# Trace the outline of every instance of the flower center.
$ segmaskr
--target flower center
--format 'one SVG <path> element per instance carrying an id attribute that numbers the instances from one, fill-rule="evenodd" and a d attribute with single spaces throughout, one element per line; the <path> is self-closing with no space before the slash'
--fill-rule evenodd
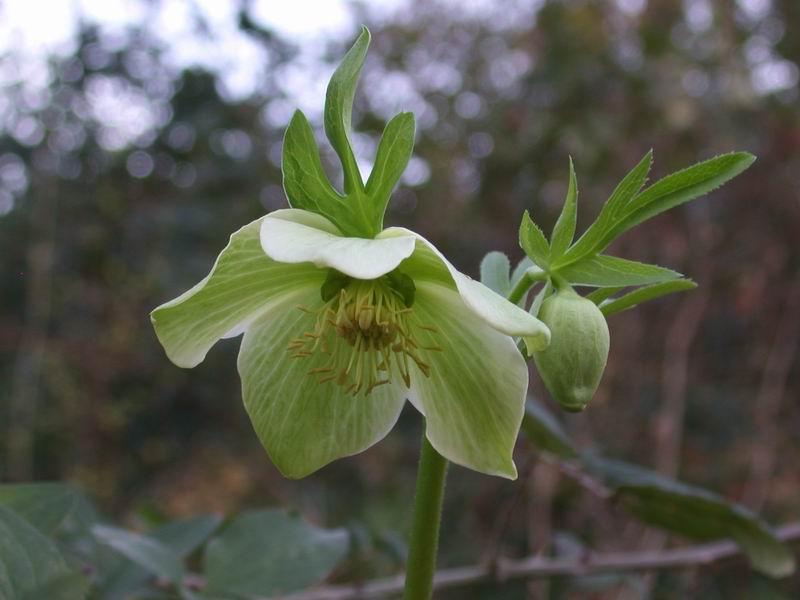
<path id="1" fill-rule="evenodd" d="M 305 332 L 302 337 L 291 341 L 288 347 L 292 358 L 307 358 L 321 352 L 329 357 L 326 365 L 310 369 L 307 374 L 317 377 L 319 383 L 333 382 L 342 387 L 347 394 L 355 395 L 363 391 L 366 396 L 379 386 L 391 383 L 393 376 L 399 374 L 406 387 L 410 387 L 411 377 L 409 368 L 412 361 L 426 377 L 430 375 L 430 366 L 423 358 L 424 351 L 442 351 L 440 347 L 430 344 L 422 345 L 419 340 L 420 330 L 425 331 L 429 337 L 438 332 L 434 326 L 411 324 L 412 309 L 406 305 L 399 292 L 380 280 L 365 281 L 353 280 L 318 309 L 314 310 L 298 304 L 300 310 L 318 316 L 313 331 Z"/>

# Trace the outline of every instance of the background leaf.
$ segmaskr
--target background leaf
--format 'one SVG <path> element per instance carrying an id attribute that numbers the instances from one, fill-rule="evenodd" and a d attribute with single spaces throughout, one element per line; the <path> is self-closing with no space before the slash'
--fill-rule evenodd
<path id="1" fill-rule="evenodd" d="M 275 595 L 303 589 L 324 579 L 347 553 L 349 542 L 346 530 L 327 530 L 316 527 L 298 517 L 279 510 L 264 510 L 246 513 L 237 518 L 217 537 L 207 547 L 204 564 L 204 573 L 207 583 L 204 593 L 211 596 L 228 594 L 249 595 Z"/>
<path id="2" fill-rule="evenodd" d="M 97 525 L 92 528 L 93 534 L 102 544 L 106 545 L 149 572 L 178 584 L 182 581 L 184 573 L 184 566 L 179 556 L 164 544 L 150 537 L 115 527 Z"/>
<path id="3" fill-rule="evenodd" d="M 42 600 L 49 597 L 39 594 L 56 580 L 73 575 L 55 544 L 46 537 L 37 529 L 5 506 L 0 506 L 0 600 Z"/>
<path id="4" fill-rule="evenodd" d="M 7 507 L 17 515 L 23 518 L 46 535 L 51 535 L 76 507 L 78 496 L 78 492 L 69 485 L 60 483 L 21 483 L 17 484 L 0 484 L 0 505 Z"/>
<path id="5" fill-rule="evenodd" d="M 578 455 L 571 442 L 554 415 L 547 410 L 541 403 L 529 396 L 526 402 L 522 426 L 522 430 L 539 451 L 546 452 L 562 459 L 572 459 Z"/>
<path id="6" fill-rule="evenodd" d="M 568 280 L 571 284 L 601 287 L 621 287 L 651 284 L 681 278 L 681 274 L 666 268 L 606 255 L 601 255 L 587 258 L 558 270 L 558 274 Z"/>
<path id="7" fill-rule="evenodd" d="M 669 479 L 647 469 L 621 462 L 586 456 L 585 461 L 588 470 L 600 476 L 613 488 L 625 507 L 642 520 L 658 527 L 695 539 L 706 540 L 730 537 L 738 543 L 748 557 L 754 569 L 773 577 L 782 577 L 791 574 L 794 569 L 794 559 L 789 549 L 776 538 L 768 526 L 755 515 L 740 505 L 731 503 L 711 492 Z"/>

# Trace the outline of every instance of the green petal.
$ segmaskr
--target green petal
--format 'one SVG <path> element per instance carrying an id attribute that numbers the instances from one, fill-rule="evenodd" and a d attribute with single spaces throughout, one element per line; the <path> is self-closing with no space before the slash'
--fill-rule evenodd
<path id="1" fill-rule="evenodd" d="M 332 382 L 320 384 L 315 377 L 308 375 L 309 369 L 322 367 L 329 362 L 328 356 L 319 352 L 305 358 L 291 358 L 287 348 L 290 341 L 314 330 L 317 317 L 295 307 L 300 303 L 313 311 L 322 305 L 318 287 L 310 287 L 290 295 L 251 325 L 245 333 L 238 360 L 238 369 L 241 376 L 244 402 L 255 430 L 272 460 L 284 476 L 292 478 L 304 477 L 336 459 L 363 451 L 384 437 L 395 424 L 404 403 L 404 389 L 396 385 L 382 385 L 367 395 L 350 396 L 343 393 L 341 387 Z"/>
<path id="2" fill-rule="evenodd" d="M 413 309 L 414 318 L 421 324 L 434 326 L 439 332 L 431 334 L 431 343 L 440 347 L 442 351 L 426 351 L 422 357 L 430 366 L 430 376 L 426 377 L 418 370 L 412 375 L 409 399 L 426 417 L 428 438 L 436 450 L 450 461 L 480 472 L 515 479 L 517 474 L 512 458 L 513 449 L 523 416 L 528 380 L 528 368 L 512 339 L 474 317 L 457 292 L 444 286 L 428 283 L 417 283 L 416 300 Z"/>
<path id="3" fill-rule="evenodd" d="M 406 229 L 396 227 L 383 230 L 377 239 L 391 239 L 396 236 L 404 239 L 411 234 L 417 240 L 413 255 L 403 263 L 402 269 L 416 281 L 428 281 L 440 283 L 454 284 L 464 303 L 474 314 L 496 330 L 507 335 L 523 337 L 530 349 L 538 351 L 545 349 L 549 344 L 550 332 L 545 324 L 527 312 L 509 302 L 504 298 L 482 284 L 459 272 L 432 244 L 422 237 Z"/>
<path id="4" fill-rule="evenodd" d="M 253 320 L 283 295 L 299 286 L 314 282 L 320 286 L 326 273 L 310 265 L 294 265 L 278 263 L 269 259 L 262 250 L 259 235 L 262 218 L 245 226 L 231 236 L 229 243 L 218 257 L 209 275 L 192 288 L 177 298 L 158 307 L 150 315 L 158 338 L 170 359 L 180 367 L 193 367 L 201 362 L 212 345 L 222 338 L 240 334 Z"/>
<path id="5" fill-rule="evenodd" d="M 343 237 L 333 224 L 322 216 L 296 209 L 283 209 L 272 213 L 265 218 L 261 227 L 261 241 L 264 252 L 272 259 L 286 263 L 297 263 L 310 262 L 320 267 L 330 267 L 357 279 L 375 279 L 393 270 L 414 251 L 415 243 L 413 235 L 397 236 L 386 239 L 375 239 Z"/>

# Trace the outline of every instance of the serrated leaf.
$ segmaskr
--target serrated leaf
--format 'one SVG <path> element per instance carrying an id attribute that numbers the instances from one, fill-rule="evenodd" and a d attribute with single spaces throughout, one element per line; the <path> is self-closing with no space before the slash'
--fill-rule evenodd
<path id="1" fill-rule="evenodd" d="M 409 112 L 403 112 L 391 119 L 385 128 L 378 146 L 375 162 L 366 185 L 366 193 L 368 197 L 369 206 L 378 219 L 382 219 L 384 213 L 392 192 L 410 160 L 413 151 L 415 132 L 415 122 L 414 115 Z"/>
<path id="2" fill-rule="evenodd" d="M 283 185 L 291 207 L 321 213 L 329 203 L 334 205 L 344 200 L 330 183 L 321 162 L 315 137 L 310 124 L 302 111 L 296 110 L 285 132 L 282 153 Z"/>
<path id="3" fill-rule="evenodd" d="M 679 279 L 647 286 L 632 291 L 618 298 L 617 298 L 598 303 L 601 311 L 606 316 L 620 312 L 634 307 L 644 302 L 651 300 L 673 293 L 687 291 L 696 288 L 697 284 L 693 281 L 689 279 Z"/>
<path id="4" fill-rule="evenodd" d="M 744 152 L 735 152 L 718 156 L 667 176 L 657 182 L 627 202 L 618 201 L 618 207 L 613 211 L 608 211 L 607 216 L 601 215 L 579 240 L 555 266 L 562 267 L 602 251 L 618 236 L 635 226 L 669 209 L 709 193 L 742 172 L 750 166 L 755 159 L 754 155 Z M 631 178 L 631 188 L 646 175 L 645 158 L 625 179 Z"/>
<path id="5" fill-rule="evenodd" d="M 604 249 L 607 244 L 603 245 L 605 237 L 612 228 L 627 204 L 640 190 L 644 184 L 652 164 L 652 150 L 650 150 L 630 172 L 620 182 L 604 205 L 596 220 L 584 233 L 575 244 L 554 266 L 560 266 L 575 262 L 587 256 L 596 254 Z"/>
<path id="6" fill-rule="evenodd" d="M 508 258 L 504 253 L 497 251 L 491 251 L 485 255 L 480 265 L 480 282 L 502 296 L 507 296 L 511 289 L 511 284 L 509 276 L 510 268 L 510 262 Z"/>
<path id="7" fill-rule="evenodd" d="M 344 172 L 344 186 L 346 194 L 361 192 L 364 188 L 349 138 L 351 129 L 352 106 L 359 77 L 365 60 L 371 37 L 366 27 L 362 27 L 361 33 L 332 76 L 327 89 L 324 113 L 324 126 L 327 137 L 340 159 Z"/>
<path id="8" fill-rule="evenodd" d="M 99 542 L 111 548 L 140 567 L 155 575 L 179 584 L 184 577 L 184 566 L 178 554 L 161 542 L 151 537 L 110 526 L 97 525 L 92 528 L 92 533 Z"/>
<path id="9" fill-rule="evenodd" d="M 742 506 L 732 503 L 709 491 L 675 481 L 643 468 L 622 462 L 587 456 L 584 463 L 589 471 L 602 477 L 606 484 L 613 488 L 622 505 L 643 521 L 656 526 L 694 539 L 707 540 L 730 537 L 736 541 L 748 557 L 754 569 L 773 577 L 782 577 L 791 574 L 794 569 L 794 559 L 790 550 L 777 539 L 769 527 L 754 514 Z"/>
<path id="10" fill-rule="evenodd" d="M 49 597 L 38 594 L 41 590 L 45 590 L 55 581 L 73 574 L 55 544 L 42 534 L 39 530 L 5 506 L 0 506 L 0 600 L 30 600 Z"/>
<path id="11" fill-rule="evenodd" d="M 563 459 L 570 459 L 578 456 L 571 442 L 558 421 L 543 405 L 529 396 L 525 406 L 525 412 L 522 424 L 522 429 L 526 435 L 540 451 L 548 453 Z"/>
<path id="12" fill-rule="evenodd" d="M 568 189 L 564 205 L 555 225 L 552 232 L 550 246 L 549 259 L 552 263 L 563 255 L 572 242 L 574 237 L 577 219 L 577 199 L 578 193 L 576 177 L 572 160 L 570 157 L 569 164 L 569 180 Z"/>
<path id="13" fill-rule="evenodd" d="M 213 597 L 234 595 L 251 596 L 279 595 L 306 588 L 324 579 L 347 553 L 349 542 L 346 530 L 326 530 L 316 527 L 296 516 L 277 510 L 264 510 L 246 513 L 237 518 L 216 538 L 207 546 L 204 564 L 204 573 L 207 583 L 204 593 Z"/>
<path id="14" fill-rule="evenodd" d="M 519 241 L 521 247 L 528 257 L 536 264 L 542 268 L 547 270 L 549 263 L 549 245 L 542 231 L 532 220 L 528 212 L 527 210 L 523 214 L 522 221 L 520 226 Z"/>
<path id="15" fill-rule="evenodd" d="M 667 210 L 710 192 L 742 172 L 754 162 L 756 157 L 746 152 L 737 152 L 718 156 L 667 176 L 645 190 L 630 202 L 624 211 L 625 217 L 616 229 L 621 233 L 642 222 Z"/>
<path id="16" fill-rule="evenodd" d="M 573 285 L 582 285 L 600 287 L 624 287 L 651 284 L 681 278 L 681 274 L 666 268 L 606 255 L 601 255 L 585 258 L 578 262 L 559 269 L 558 274 L 563 277 Z"/>
<path id="17" fill-rule="evenodd" d="M 27 521 L 46 535 L 51 535 L 75 508 L 78 498 L 78 492 L 69 485 L 58 483 L 21 483 L 17 484 L 0 484 L 0 505 L 5 506 Z"/>

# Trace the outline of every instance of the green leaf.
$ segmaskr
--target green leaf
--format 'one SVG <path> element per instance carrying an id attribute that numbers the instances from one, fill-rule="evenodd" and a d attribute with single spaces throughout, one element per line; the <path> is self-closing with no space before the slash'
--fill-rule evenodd
<path id="1" fill-rule="evenodd" d="M 673 293 L 687 291 L 696 288 L 697 284 L 693 281 L 689 279 L 678 279 L 675 280 L 651 285 L 634 290 L 618 298 L 599 303 L 599 307 L 601 311 L 606 316 L 626 310 L 644 302 L 651 300 Z"/>
<path id="2" fill-rule="evenodd" d="M 630 172 L 620 182 L 604 205 L 597 219 L 584 233 L 572 248 L 560 259 L 555 263 L 556 267 L 576 262 L 587 256 L 596 254 L 604 249 L 608 244 L 605 239 L 627 204 L 639 191 L 644 184 L 652 164 L 652 150 L 650 150 Z"/>
<path id="3" fill-rule="evenodd" d="M 165 578 L 176 584 L 180 584 L 184 575 L 184 566 L 179 556 L 174 551 L 164 544 L 151 537 L 110 526 L 97 525 L 92 528 L 92 533 L 99 542 L 111 548 L 131 561 L 156 576 Z"/>
<path id="4" fill-rule="evenodd" d="M 578 194 L 576 177 L 572 160 L 570 157 L 569 166 L 569 182 L 568 189 L 564 205 L 561 213 L 554 227 L 551 237 L 549 257 L 550 262 L 553 262 L 564 254 L 572 242 L 574 237 L 577 217 L 577 198 Z"/>
<path id="5" fill-rule="evenodd" d="M 27 591 L 19 600 L 77 600 L 85 598 L 89 587 L 89 583 L 84 575 L 75 571 L 54 577 L 35 589 Z"/>
<path id="6" fill-rule="evenodd" d="M 497 251 L 493 251 L 486 254 L 481 263 L 480 268 L 480 282 L 502 296 L 507 296 L 511 288 L 510 278 L 509 280 L 510 264 L 509 259 L 504 253 Z"/>
<path id="7" fill-rule="evenodd" d="M 520 246 L 529 258 L 537 265 L 546 270 L 549 265 L 549 245 L 542 231 L 532 220 L 528 212 L 525 210 L 520 227 L 519 240 Z"/>
<path id="8" fill-rule="evenodd" d="M 554 266 L 560 268 L 602 251 L 618 236 L 635 226 L 669 209 L 709 193 L 748 168 L 756 158 L 747 152 L 735 152 L 715 157 L 665 177 L 628 201 L 632 191 L 643 183 L 650 166 L 650 154 L 646 156 L 618 187 L 596 221 L 577 242 Z"/>
<path id="9" fill-rule="evenodd" d="M 601 255 L 586 258 L 578 262 L 559 269 L 558 274 L 566 279 L 573 285 L 582 285 L 600 287 L 624 287 L 656 283 L 681 278 L 681 274 L 665 268 L 606 255 Z"/>
<path id="10" fill-rule="evenodd" d="M 0 506 L 0 600 L 32 600 L 50 597 L 39 592 L 45 590 L 55 581 L 73 574 L 55 544 L 46 537 L 37 529 L 5 506 Z"/>
<path id="11" fill-rule="evenodd" d="M 773 577 L 782 577 L 791 574 L 794 569 L 794 560 L 791 551 L 777 539 L 769 527 L 754 514 L 742 506 L 732 503 L 709 491 L 675 481 L 643 468 L 621 462 L 587 456 L 585 462 L 587 469 L 603 478 L 626 508 L 643 521 L 656 526 L 694 539 L 705 540 L 730 537 L 737 542 L 748 557 L 754 569 Z"/>
<path id="12" fill-rule="evenodd" d="M 543 405 L 529 396 L 525 406 L 525 412 L 522 424 L 522 429 L 526 435 L 540 451 L 548 453 L 562 459 L 570 459 L 575 458 L 577 454 L 571 442 L 558 421 Z"/>
<path id="13" fill-rule="evenodd" d="M 625 286 L 617 286 L 615 287 L 611 287 L 599 288 L 585 295 L 585 297 L 593 302 L 597 305 L 599 305 L 604 301 L 625 288 Z"/>
<path id="14" fill-rule="evenodd" d="M 277 510 L 265 510 L 245 513 L 238 517 L 217 537 L 208 544 L 204 562 L 204 574 L 207 584 L 203 594 L 210 596 L 230 595 L 253 596 L 280 595 L 306 588 L 326 578 L 347 553 L 349 545 L 348 533 L 343 529 L 327 530 L 316 527 L 297 516 Z"/>
<path id="15" fill-rule="evenodd" d="M 0 504 L 12 510 L 46 535 L 51 535 L 71 513 L 77 504 L 78 492 L 69 485 L 58 483 L 20 483 L 18 484 L 0 484 Z"/>
<path id="16" fill-rule="evenodd" d="M 381 222 L 392 192 L 406 167 L 413 151 L 415 132 L 415 122 L 414 115 L 409 112 L 404 112 L 395 116 L 386 126 L 378 146 L 375 162 L 366 185 L 366 192 L 370 208 L 376 218 Z"/>
<path id="17" fill-rule="evenodd" d="M 283 186 L 291 206 L 325 215 L 335 222 L 342 211 L 344 199 L 332 186 L 322 166 L 315 137 L 311 126 L 303 113 L 298 109 L 294 114 L 285 132 L 282 153 Z"/>
<path id="18" fill-rule="evenodd" d="M 216 515 L 201 515 L 195 517 L 168 523 L 148 532 L 147 537 L 162 544 L 183 560 L 202 545 L 220 524 L 221 518 Z M 99 596 L 103 598 L 117 598 L 126 597 L 143 588 L 148 580 L 155 576 L 151 569 L 141 567 L 139 561 L 133 561 L 120 554 L 108 552 L 104 545 L 100 550 L 104 555 L 105 561 L 99 566 L 102 570 L 100 581 L 98 587 Z"/>
<path id="19" fill-rule="evenodd" d="M 746 152 L 736 152 L 715 157 L 663 178 L 634 198 L 625 210 L 623 220 L 615 229 L 616 236 L 642 222 L 667 210 L 710 192 L 742 172 L 754 162 L 756 157 Z"/>
<path id="20" fill-rule="evenodd" d="M 350 139 L 352 107 L 359 76 L 365 60 L 371 37 L 367 27 L 362 27 L 361 33 L 332 76 L 327 89 L 324 113 L 324 126 L 326 134 L 341 161 L 344 172 L 344 186 L 346 195 L 363 191 L 363 184 L 351 146 Z"/>

